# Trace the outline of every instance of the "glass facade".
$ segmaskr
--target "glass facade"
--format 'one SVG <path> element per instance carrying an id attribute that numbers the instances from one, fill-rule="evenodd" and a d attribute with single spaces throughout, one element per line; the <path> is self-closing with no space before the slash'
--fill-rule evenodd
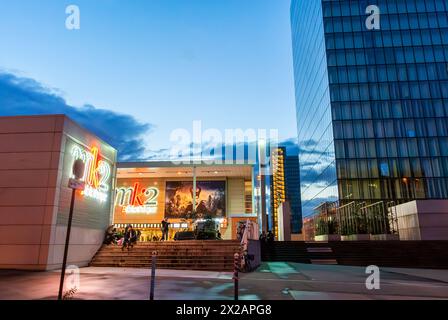
<path id="1" fill-rule="evenodd" d="M 292 1 L 291 10 L 293 53 L 296 92 L 300 171 L 302 210 L 304 216 L 311 215 L 319 204 L 326 201 L 336 201 L 338 195 L 333 131 L 328 71 L 326 55 L 322 6 L 320 1 L 309 0 Z"/>
<path id="2" fill-rule="evenodd" d="M 297 114 L 299 126 L 299 139 L 304 142 L 304 131 L 312 132 L 306 116 L 308 107 L 315 115 L 322 106 L 317 100 L 307 103 L 318 85 L 310 88 L 313 78 L 326 72 L 330 102 L 326 106 L 331 118 L 336 164 L 339 200 L 343 203 L 358 202 L 375 203 L 380 201 L 400 203 L 418 199 L 448 199 L 448 4 L 446 0 L 362 0 L 358 1 L 338 0 L 293 0 L 291 6 L 297 99 Z M 379 22 L 379 28 L 370 29 L 367 22 L 371 13 L 366 9 L 372 5 L 377 6 L 379 15 L 374 18 Z M 325 53 L 326 59 L 325 66 L 320 65 L 314 58 Z M 304 72 L 306 61 L 314 66 L 308 73 Z M 307 23 L 299 21 L 309 17 L 316 21 Z M 314 47 L 312 52 L 302 50 L 303 46 Z M 324 32 L 316 31 L 321 22 Z M 323 130 L 326 123 L 322 121 L 319 130 Z M 301 170 L 308 168 L 301 163 Z"/>

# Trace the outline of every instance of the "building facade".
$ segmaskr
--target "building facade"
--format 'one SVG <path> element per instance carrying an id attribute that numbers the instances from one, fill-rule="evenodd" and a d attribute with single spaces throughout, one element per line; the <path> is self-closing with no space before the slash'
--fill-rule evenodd
<path id="1" fill-rule="evenodd" d="M 288 153 L 286 147 L 280 147 L 272 150 L 270 163 L 271 167 L 270 188 L 270 204 L 271 229 L 277 237 L 286 229 L 293 234 L 300 234 L 302 230 L 302 217 L 300 195 L 300 182 L 299 159 L 297 154 L 292 155 Z M 282 204 L 286 204 L 288 217 L 285 220 L 282 216 L 285 208 Z M 290 224 L 286 227 L 278 227 L 286 222 Z"/>
<path id="2" fill-rule="evenodd" d="M 151 241 L 161 237 L 161 221 L 167 217 L 171 224 L 170 239 L 177 231 L 193 230 L 195 222 L 211 217 L 215 220 L 223 239 L 237 239 L 237 226 L 248 221 L 258 222 L 259 218 L 254 205 L 254 165 L 213 165 L 205 164 L 177 165 L 171 162 L 117 163 L 117 150 L 63 115 L 0 117 L 0 269 L 35 270 L 49 270 L 60 269 L 62 264 L 72 192 L 69 186 L 70 179 L 74 178 L 73 167 L 76 160 L 82 160 L 86 166 L 84 174 L 85 190 L 76 192 L 68 258 L 68 264 L 80 267 L 87 266 L 103 244 L 106 229 L 114 223 L 119 229 L 131 224 L 142 232 L 140 241 Z"/>
<path id="3" fill-rule="evenodd" d="M 302 230 L 302 210 L 300 194 L 300 171 L 299 158 L 297 153 L 289 154 L 285 148 L 286 153 L 285 160 L 285 172 L 286 194 L 286 199 L 289 204 L 291 212 L 291 234 L 300 234 Z"/>
<path id="4" fill-rule="evenodd" d="M 395 205 L 417 199 L 448 199 L 448 3 L 443 0 L 413 0 L 361 1 L 292 0 L 291 11 L 299 143 L 301 148 L 300 162 L 301 166 L 302 196 L 304 214 L 310 214 L 319 203 L 333 199 L 339 199 L 341 205 L 356 203 L 367 205 L 381 202 Z"/>
<path id="5" fill-rule="evenodd" d="M 82 192 L 77 191 L 75 201 L 68 265 L 87 266 L 103 242 L 105 229 L 111 224 L 111 216 L 113 205 L 117 151 L 113 148 L 63 115 L 46 116 L 0 117 L 0 269 L 50 270 L 61 268 L 63 256 L 72 191 L 69 187 L 69 180 L 73 175 L 72 170 L 74 162 L 79 159 L 84 160 L 86 167 L 84 179 L 87 188 Z"/>
<path id="6" fill-rule="evenodd" d="M 113 224 L 121 230 L 130 224 L 142 232 L 141 241 L 150 241 L 161 238 L 161 221 L 167 218 L 171 224 L 169 239 L 173 239 L 177 231 L 194 230 L 196 222 L 208 218 L 214 219 L 223 239 L 237 239 L 237 231 L 239 223 L 244 223 L 248 220 L 258 222 L 258 215 L 255 210 L 254 191 L 254 170 L 253 165 L 213 165 L 202 163 L 196 164 L 183 164 L 177 165 L 169 161 L 156 162 L 118 163 L 117 178 L 117 184 L 113 217 Z M 193 191 L 196 184 L 196 192 Z"/>
<path id="7" fill-rule="evenodd" d="M 278 148 L 273 150 L 271 156 L 272 173 L 270 197 L 271 197 L 271 229 L 274 233 L 275 236 L 279 237 L 279 226 L 281 218 L 279 214 L 280 209 L 280 205 L 286 201 L 286 194 L 285 171 L 285 155 L 284 149 Z"/>
<path id="8" fill-rule="evenodd" d="M 310 1 L 292 1 L 291 12 L 293 55 L 296 95 L 296 107 L 298 132 L 302 210 L 304 216 L 310 215 L 316 206 L 328 199 L 337 200 L 338 195 L 332 119 L 325 40 L 323 24 L 322 5 L 321 1 L 312 0 Z"/>

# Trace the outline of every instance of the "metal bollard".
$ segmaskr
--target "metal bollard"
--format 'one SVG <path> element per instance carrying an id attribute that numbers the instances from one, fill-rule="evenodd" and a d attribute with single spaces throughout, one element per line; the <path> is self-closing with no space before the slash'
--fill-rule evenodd
<path id="1" fill-rule="evenodd" d="M 153 251 L 152 254 L 152 263 L 151 276 L 150 295 L 150 300 L 153 301 L 154 299 L 155 282 L 156 268 L 157 255 L 157 251 Z"/>
<path id="2" fill-rule="evenodd" d="M 235 301 L 238 301 L 239 291 L 239 277 L 240 263 L 241 263 L 240 259 L 240 255 L 237 253 L 235 253 L 234 258 L 234 273 L 233 277 L 234 283 L 234 297 Z"/>

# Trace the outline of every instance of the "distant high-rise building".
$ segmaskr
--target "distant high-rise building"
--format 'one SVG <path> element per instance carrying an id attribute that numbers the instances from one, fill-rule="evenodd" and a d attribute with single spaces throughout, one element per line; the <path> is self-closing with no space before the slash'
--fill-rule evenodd
<path id="1" fill-rule="evenodd" d="M 301 190 L 304 215 L 309 215 L 318 204 L 329 200 L 339 200 L 341 204 L 356 203 L 370 204 L 380 202 L 397 204 L 416 199 L 448 199 L 448 4 L 446 0 L 361 0 L 357 1 L 339 0 L 292 0 L 291 16 L 301 174 Z"/>
<path id="2" fill-rule="evenodd" d="M 283 203 L 287 203 L 290 210 L 290 215 L 289 219 L 290 225 L 289 229 L 293 235 L 301 233 L 302 225 L 302 218 L 300 198 L 300 184 L 299 161 L 297 154 L 293 155 L 287 154 L 287 151 L 285 147 L 280 147 L 272 150 L 271 157 L 271 167 L 272 175 L 270 181 L 270 188 L 271 208 L 270 212 L 271 220 L 271 227 L 277 237 L 279 234 L 279 225 L 281 206 Z"/>
<path id="3" fill-rule="evenodd" d="M 284 148 L 278 148 L 273 150 L 271 156 L 272 173 L 271 188 L 271 204 L 272 208 L 271 212 L 272 220 L 272 228 L 275 235 L 279 235 L 279 208 L 282 203 L 286 202 L 285 170 Z"/>

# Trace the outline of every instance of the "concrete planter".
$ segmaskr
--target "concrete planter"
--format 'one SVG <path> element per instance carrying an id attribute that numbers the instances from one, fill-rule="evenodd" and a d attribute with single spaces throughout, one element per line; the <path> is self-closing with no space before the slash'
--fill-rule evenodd
<path id="1" fill-rule="evenodd" d="M 341 236 L 341 241 L 370 241 L 370 235 L 364 234 L 354 234 L 356 235 Z"/>
<path id="2" fill-rule="evenodd" d="M 380 234 L 378 235 L 370 235 L 370 240 L 375 241 L 397 241 L 399 240 L 399 236 L 398 235 L 386 234 Z"/>
<path id="3" fill-rule="evenodd" d="M 319 236 L 315 236 L 314 240 L 317 242 L 322 242 L 337 241 L 341 241 L 341 236 L 339 235 L 321 235 Z"/>

